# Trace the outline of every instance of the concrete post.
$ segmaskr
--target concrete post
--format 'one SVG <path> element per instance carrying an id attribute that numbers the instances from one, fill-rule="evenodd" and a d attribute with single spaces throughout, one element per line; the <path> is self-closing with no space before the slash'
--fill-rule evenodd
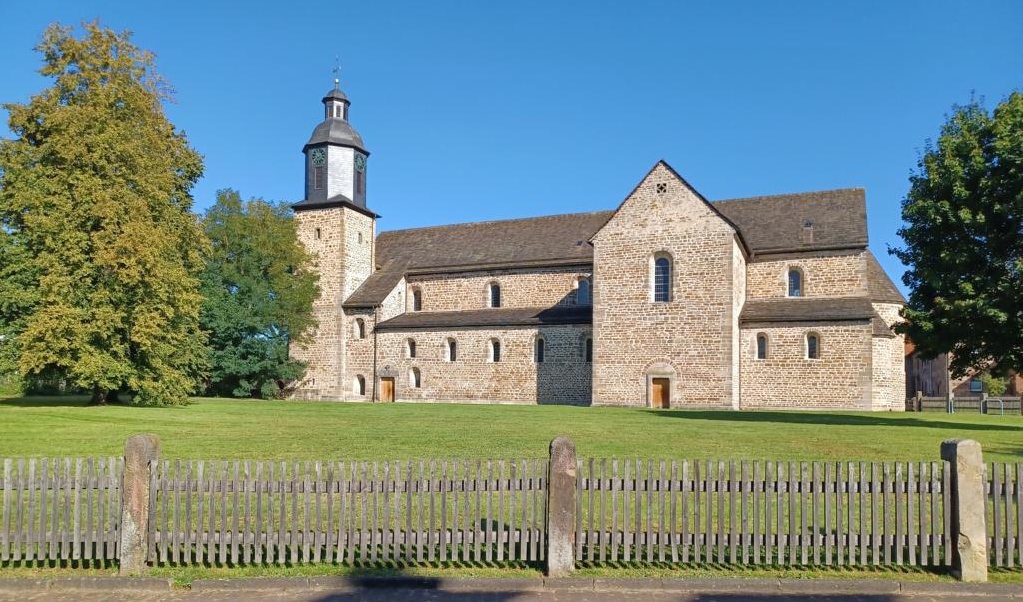
<path id="1" fill-rule="evenodd" d="M 921 391 L 916 391 L 915 398 L 914 410 L 917 412 L 922 412 L 922 401 L 923 395 Z"/>
<path id="2" fill-rule="evenodd" d="M 950 463 L 950 491 L 945 494 L 950 496 L 951 518 L 950 522 L 953 572 L 960 580 L 970 582 L 986 582 L 988 562 L 985 495 L 985 466 L 983 462 L 981 445 L 977 441 L 953 439 L 941 443 L 941 457 Z"/>
<path id="3" fill-rule="evenodd" d="M 134 435 L 126 440 L 121 492 L 122 505 L 120 546 L 119 551 L 119 575 L 141 574 L 147 570 L 147 556 L 149 540 L 150 472 L 151 468 L 159 459 L 159 438 L 155 435 Z"/>
<path id="4" fill-rule="evenodd" d="M 577 502 L 576 498 L 577 476 L 577 464 L 574 443 L 566 437 L 561 436 L 554 439 L 550 445 L 550 461 L 549 465 L 546 528 L 547 538 L 546 561 L 546 575 L 555 577 L 565 576 L 574 571 L 574 556 Z"/>

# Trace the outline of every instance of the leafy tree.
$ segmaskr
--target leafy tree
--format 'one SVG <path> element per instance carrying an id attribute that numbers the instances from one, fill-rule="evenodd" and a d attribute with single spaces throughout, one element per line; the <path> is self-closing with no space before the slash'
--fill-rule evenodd
<path id="1" fill-rule="evenodd" d="M 202 159 L 165 117 L 160 101 L 170 100 L 169 89 L 153 68 L 153 55 L 132 45 L 129 32 L 117 33 L 94 23 L 83 24 L 83 36 L 76 38 L 72 29 L 54 24 L 46 30 L 38 49 L 43 55 L 42 75 L 54 78 L 54 84 L 31 98 L 27 104 L 5 104 L 14 139 L 0 140 L 0 255 L 5 260 L 0 272 L 0 297 L 14 296 L 0 303 L 0 322 L 8 337 L 4 346 L 15 351 L 19 373 L 28 378 L 58 377 L 72 387 L 91 391 L 93 403 L 101 404 L 118 391 L 130 394 L 136 404 L 171 404 L 185 402 L 201 379 L 206 359 L 205 338 L 199 327 L 199 282 L 205 238 L 191 209 L 190 189 L 202 174 Z"/>
<path id="2" fill-rule="evenodd" d="M 218 395 L 270 398 L 281 396 L 288 384 L 302 377 L 306 365 L 288 357 L 288 345 L 315 324 L 312 315 L 312 304 L 318 293 L 316 273 L 305 269 L 312 260 L 298 240 L 294 222 L 287 207 L 255 199 L 242 203 L 239 193 L 232 190 L 220 190 L 215 204 L 202 218 L 206 234 L 212 243 L 202 280 L 202 327 L 209 332 L 211 376 L 207 392 Z"/>
<path id="3" fill-rule="evenodd" d="M 903 314 L 907 321 L 901 327 L 926 357 L 951 351 L 953 374 L 963 376 L 972 368 L 992 369 L 1001 375 L 1009 370 L 1023 371 L 1023 95 L 1015 91 L 991 113 L 976 102 L 955 109 L 942 129 L 936 145 L 929 143 L 911 179 L 911 188 L 901 207 L 905 226 L 898 231 L 906 246 L 891 251 L 910 268 L 903 279 L 912 290 Z"/>

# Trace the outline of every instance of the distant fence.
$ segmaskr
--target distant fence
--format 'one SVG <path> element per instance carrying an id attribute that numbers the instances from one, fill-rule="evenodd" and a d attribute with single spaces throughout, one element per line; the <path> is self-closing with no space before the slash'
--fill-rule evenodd
<path id="1" fill-rule="evenodd" d="M 136 524 L 146 526 L 141 533 L 122 532 L 122 514 L 132 512 L 125 458 L 4 459 L 0 488 L 0 562 L 88 560 L 126 562 L 129 547 L 140 545 L 145 563 L 225 565 L 323 563 L 470 564 L 489 567 L 551 562 L 554 509 L 569 508 L 568 553 L 570 565 L 710 563 L 743 566 L 956 566 L 955 462 L 742 462 L 573 458 L 566 479 L 553 480 L 550 459 L 374 462 L 266 462 L 158 460 L 143 465 L 145 492 Z M 987 475 L 976 490 L 984 500 L 988 566 L 1018 569 L 1023 563 L 1023 463 L 993 463 L 976 470 Z M 551 484 L 569 483 L 566 491 Z"/>
<path id="2" fill-rule="evenodd" d="M 995 397 L 987 397 L 986 395 L 966 397 L 955 396 L 950 399 L 945 397 L 930 397 L 919 395 L 906 399 L 906 411 L 965 413 L 1002 414 L 1020 415 L 1023 411 L 1023 404 L 1020 397 L 1005 396 Z"/>

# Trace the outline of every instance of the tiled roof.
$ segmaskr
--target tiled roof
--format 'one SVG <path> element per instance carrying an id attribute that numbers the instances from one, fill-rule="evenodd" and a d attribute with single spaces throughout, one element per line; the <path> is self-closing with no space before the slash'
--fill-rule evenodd
<path id="1" fill-rule="evenodd" d="M 880 336 L 890 338 L 895 338 L 896 334 L 876 312 L 871 321 L 873 336 Z"/>
<path id="2" fill-rule="evenodd" d="M 394 289 L 404 276 L 407 267 L 405 263 L 397 261 L 391 261 L 370 275 L 363 283 L 342 305 L 347 308 L 362 307 L 374 307 L 381 303 Z"/>
<path id="3" fill-rule="evenodd" d="M 867 283 L 869 296 L 872 301 L 881 302 L 905 304 L 906 300 L 894 283 L 879 263 L 874 255 L 868 251 L 867 256 Z"/>
<path id="4" fill-rule="evenodd" d="M 311 200 L 307 199 L 291 205 L 293 210 L 298 211 L 336 207 L 346 207 L 354 210 L 373 218 L 381 217 L 367 208 L 356 204 L 345 196 L 339 194 L 324 200 Z"/>
<path id="5" fill-rule="evenodd" d="M 411 271 L 419 269 L 466 269 L 507 265 L 547 265 L 559 263 L 592 263 L 592 248 L 588 242 L 589 237 L 606 221 L 611 212 L 593 212 L 499 221 L 480 222 L 385 232 L 380 233 L 376 242 L 377 263 L 382 264 L 388 261 L 406 261 Z"/>
<path id="6" fill-rule="evenodd" d="M 756 197 L 718 201 L 712 205 L 737 225 L 750 248 L 758 254 L 838 248 L 867 247 L 866 208 L 864 190 L 859 188 L 824 191 Z M 807 224 L 812 224 L 812 238 L 808 241 L 804 230 Z"/>
<path id="7" fill-rule="evenodd" d="M 876 316 L 869 298 L 863 297 L 825 298 L 812 298 L 786 298 L 749 301 L 745 304 L 740 316 L 740 323 L 749 323 L 843 321 L 863 321 L 870 320 Z"/>
<path id="8" fill-rule="evenodd" d="M 549 308 L 490 308 L 478 310 L 433 312 L 409 312 L 377 324 L 376 329 L 380 331 L 410 329 L 434 329 L 472 327 L 539 326 L 543 325 L 588 324 L 592 323 L 592 308 L 588 306 L 557 306 Z"/>

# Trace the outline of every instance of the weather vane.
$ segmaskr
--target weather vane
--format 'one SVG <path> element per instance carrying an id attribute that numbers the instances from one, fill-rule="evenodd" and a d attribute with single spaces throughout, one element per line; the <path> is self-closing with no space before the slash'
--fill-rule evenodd
<path id="1" fill-rule="evenodd" d="M 339 56 L 335 56 L 335 65 L 333 70 L 334 76 L 335 89 L 339 89 L 339 83 L 340 63 Z"/>

